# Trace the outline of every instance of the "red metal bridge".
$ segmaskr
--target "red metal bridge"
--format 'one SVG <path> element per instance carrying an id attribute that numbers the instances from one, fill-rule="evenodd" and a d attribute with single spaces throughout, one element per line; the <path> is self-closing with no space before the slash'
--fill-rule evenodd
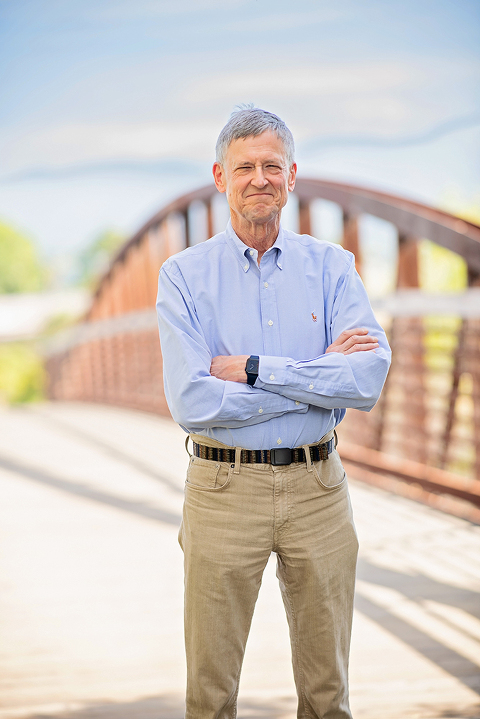
<path id="1" fill-rule="evenodd" d="M 343 219 L 343 246 L 355 254 L 358 271 L 363 273 L 359 237 L 359 219 L 364 213 L 392 223 L 398 232 L 398 254 L 395 293 L 373 303 L 387 329 L 393 352 L 393 363 L 381 400 L 369 415 L 350 409 L 340 429 L 340 451 L 348 470 L 357 478 L 421 500 L 480 524 L 480 227 L 450 214 L 410 200 L 354 186 L 312 179 L 298 179 L 295 192 L 298 203 L 298 225 L 300 233 L 312 233 L 312 202 L 325 199 L 340 207 Z M 168 256 L 223 229 L 224 216 L 219 210 L 213 184 L 181 197 L 160 210 L 123 246 L 99 284 L 90 309 L 83 322 L 54 341 L 47 352 L 51 399 L 78 400 L 125 406 L 168 415 L 162 380 L 162 363 L 154 308 L 159 267 Z M 461 295 L 427 295 L 419 290 L 418 241 L 425 238 L 456 253 L 465 260 L 468 272 L 468 287 Z"/>

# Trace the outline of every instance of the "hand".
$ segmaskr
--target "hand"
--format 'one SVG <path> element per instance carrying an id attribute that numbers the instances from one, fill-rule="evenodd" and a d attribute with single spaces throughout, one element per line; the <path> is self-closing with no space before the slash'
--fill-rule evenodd
<path id="1" fill-rule="evenodd" d="M 246 363 L 249 355 L 243 355 L 239 356 L 217 356 L 213 358 L 210 369 L 210 374 L 219 379 L 227 381 L 234 381 L 243 383 L 247 383 L 247 376 L 245 370 Z"/>
<path id="2" fill-rule="evenodd" d="M 368 334 L 368 330 L 364 328 L 353 328 L 353 329 L 343 331 L 335 341 L 326 349 L 326 353 L 336 352 L 347 355 L 353 353 L 361 351 L 369 351 L 374 350 L 379 347 L 377 338 Z"/>

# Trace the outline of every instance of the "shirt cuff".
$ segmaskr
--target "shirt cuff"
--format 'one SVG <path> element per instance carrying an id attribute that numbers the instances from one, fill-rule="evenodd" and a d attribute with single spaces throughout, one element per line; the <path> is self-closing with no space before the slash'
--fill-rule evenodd
<path id="1" fill-rule="evenodd" d="M 286 374 L 287 358 L 283 357 L 269 356 L 260 356 L 258 377 L 255 383 L 255 387 L 263 388 L 266 385 L 282 385 L 286 384 Z"/>

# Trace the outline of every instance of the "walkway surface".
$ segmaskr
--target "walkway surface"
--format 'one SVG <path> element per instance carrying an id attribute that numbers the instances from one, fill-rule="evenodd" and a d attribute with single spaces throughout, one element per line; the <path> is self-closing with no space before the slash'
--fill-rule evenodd
<path id="1" fill-rule="evenodd" d="M 0 412 L 0 719 L 182 719 L 185 674 L 182 629 L 182 555 L 177 543 L 186 463 L 183 432 L 168 420 L 136 412 L 82 404 L 48 404 Z M 480 718 L 480 528 L 426 507 L 351 481 L 351 492 L 361 549 L 351 664 L 351 702 L 355 719 Z M 287 628 L 272 562 L 267 567 L 254 619 L 241 683 L 239 718 L 295 719 L 295 700 Z"/>

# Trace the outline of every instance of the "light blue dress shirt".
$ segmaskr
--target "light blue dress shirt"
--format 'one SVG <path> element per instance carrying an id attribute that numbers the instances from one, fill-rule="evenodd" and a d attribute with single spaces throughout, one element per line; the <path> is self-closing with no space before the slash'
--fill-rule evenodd
<path id="1" fill-rule="evenodd" d="M 258 267 L 257 251 L 246 246 L 238 237 L 229 223 L 225 232 L 169 258 L 160 269 L 157 307 L 164 371 L 165 394 L 173 419 L 187 431 L 212 437 L 225 444 L 251 449 L 269 449 L 275 447 L 295 447 L 316 442 L 342 420 L 348 407 L 369 411 L 377 401 L 385 380 L 390 362 L 390 351 L 384 332 L 375 319 L 363 285 L 355 269 L 354 256 L 336 245 L 281 229 L 276 242 L 263 256 Z M 260 355 L 259 375 L 254 387 L 241 383 L 220 380 L 209 374 L 212 358 L 218 355 L 252 355 Z M 379 339 L 380 348 L 346 355 L 338 353 L 325 354 L 325 350 L 343 330 L 363 326 Z"/>

